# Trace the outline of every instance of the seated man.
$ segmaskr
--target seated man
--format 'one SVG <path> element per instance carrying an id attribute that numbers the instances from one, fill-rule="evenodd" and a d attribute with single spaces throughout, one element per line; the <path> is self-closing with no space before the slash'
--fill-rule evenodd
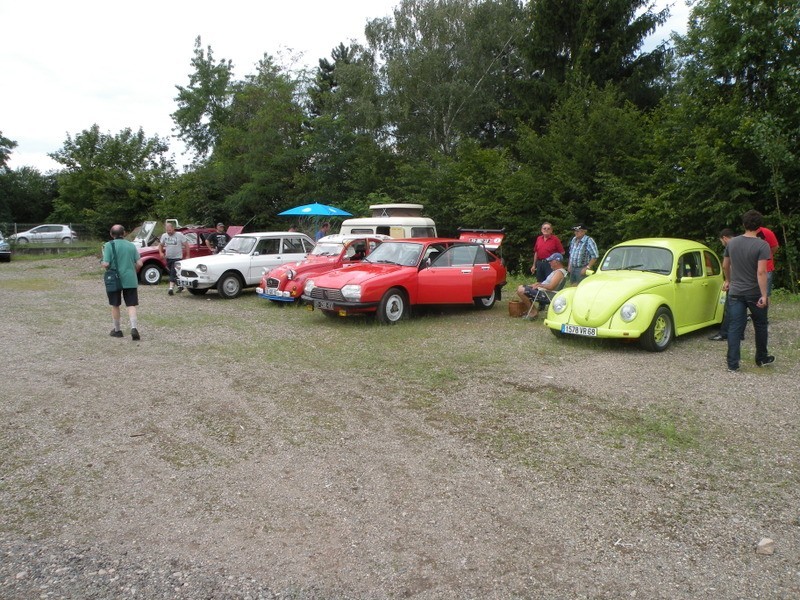
<path id="1" fill-rule="evenodd" d="M 366 255 L 366 247 L 364 243 L 359 243 L 354 245 L 354 254 L 350 257 L 352 261 L 360 261 L 364 259 Z"/>
<path id="2" fill-rule="evenodd" d="M 567 271 L 564 267 L 563 262 L 563 256 L 557 252 L 546 258 L 553 272 L 542 282 L 531 285 L 522 285 L 518 287 L 517 294 L 520 300 L 528 310 L 525 318 L 532 319 L 536 319 L 540 310 L 550 303 L 553 295 L 563 287 L 567 279 Z"/>

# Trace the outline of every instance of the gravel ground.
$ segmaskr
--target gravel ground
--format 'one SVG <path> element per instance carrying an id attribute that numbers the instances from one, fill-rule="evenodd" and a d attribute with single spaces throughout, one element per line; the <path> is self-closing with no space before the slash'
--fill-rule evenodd
<path id="1" fill-rule="evenodd" d="M 800 598 L 800 464 L 798 348 L 800 302 L 778 301 L 771 311 L 771 347 L 779 359 L 772 369 L 752 366 L 752 334 L 748 333 L 742 373 L 726 373 L 723 344 L 707 341 L 708 330 L 683 337 L 664 354 L 650 354 L 632 345 L 554 338 L 540 323 L 508 318 L 505 301 L 490 311 L 456 309 L 428 312 L 394 327 L 382 327 L 364 320 L 335 320 L 297 308 L 271 305 L 249 291 L 237 300 L 166 294 L 166 286 L 140 288 L 140 342 L 109 338 L 110 321 L 96 258 L 15 261 L 0 268 L 2 411 L 0 444 L 0 598 L 69 598 Z M 772 555 L 755 552 L 763 538 L 775 540 Z"/>

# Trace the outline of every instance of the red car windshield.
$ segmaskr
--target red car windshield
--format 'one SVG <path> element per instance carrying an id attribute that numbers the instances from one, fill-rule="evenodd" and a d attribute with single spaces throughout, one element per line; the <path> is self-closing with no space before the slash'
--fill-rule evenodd
<path id="1" fill-rule="evenodd" d="M 317 243 L 311 253 L 311 255 L 318 256 L 339 256 L 344 248 L 344 243 L 326 242 L 324 243 Z"/>
<path id="2" fill-rule="evenodd" d="M 378 246 L 366 259 L 367 262 L 376 263 L 387 263 L 405 266 L 418 266 L 423 247 L 422 243 L 400 242 L 395 242 L 387 241 Z"/>

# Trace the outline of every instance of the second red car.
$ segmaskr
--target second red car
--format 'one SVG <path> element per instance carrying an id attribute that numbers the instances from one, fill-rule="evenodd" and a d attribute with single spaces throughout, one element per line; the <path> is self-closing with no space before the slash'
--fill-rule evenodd
<path id="1" fill-rule="evenodd" d="M 442 238 L 386 240 L 361 263 L 340 268 L 306 281 L 302 298 L 328 315 L 346 316 L 355 314 L 374 313 L 381 323 L 394 323 L 408 316 L 411 308 L 418 305 L 449 304 L 473 304 L 484 309 L 491 308 L 499 297 L 506 282 L 506 269 L 499 258 L 480 244 Z"/>

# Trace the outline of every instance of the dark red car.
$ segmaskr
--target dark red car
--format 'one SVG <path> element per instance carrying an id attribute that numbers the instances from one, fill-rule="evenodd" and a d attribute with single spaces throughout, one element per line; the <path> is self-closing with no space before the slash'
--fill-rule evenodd
<path id="1" fill-rule="evenodd" d="M 168 273 L 166 261 L 160 257 L 157 239 L 154 245 L 138 248 L 143 264 L 139 274 L 141 284 L 156 285 L 161 281 L 162 277 Z M 175 229 L 188 238 L 191 258 L 209 255 L 213 252 L 205 245 L 206 236 L 215 232 L 216 228 L 189 226 Z"/>
<path id="2" fill-rule="evenodd" d="M 414 306 L 440 304 L 473 304 L 482 309 L 490 309 L 500 297 L 501 291 L 506 282 L 506 269 L 498 257 L 487 250 L 483 244 L 443 238 L 386 240 L 361 262 L 330 271 L 307 281 L 302 298 L 315 308 L 329 315 L 375 314 L 381 323 L 394 323 L 406 317 Z"/>

